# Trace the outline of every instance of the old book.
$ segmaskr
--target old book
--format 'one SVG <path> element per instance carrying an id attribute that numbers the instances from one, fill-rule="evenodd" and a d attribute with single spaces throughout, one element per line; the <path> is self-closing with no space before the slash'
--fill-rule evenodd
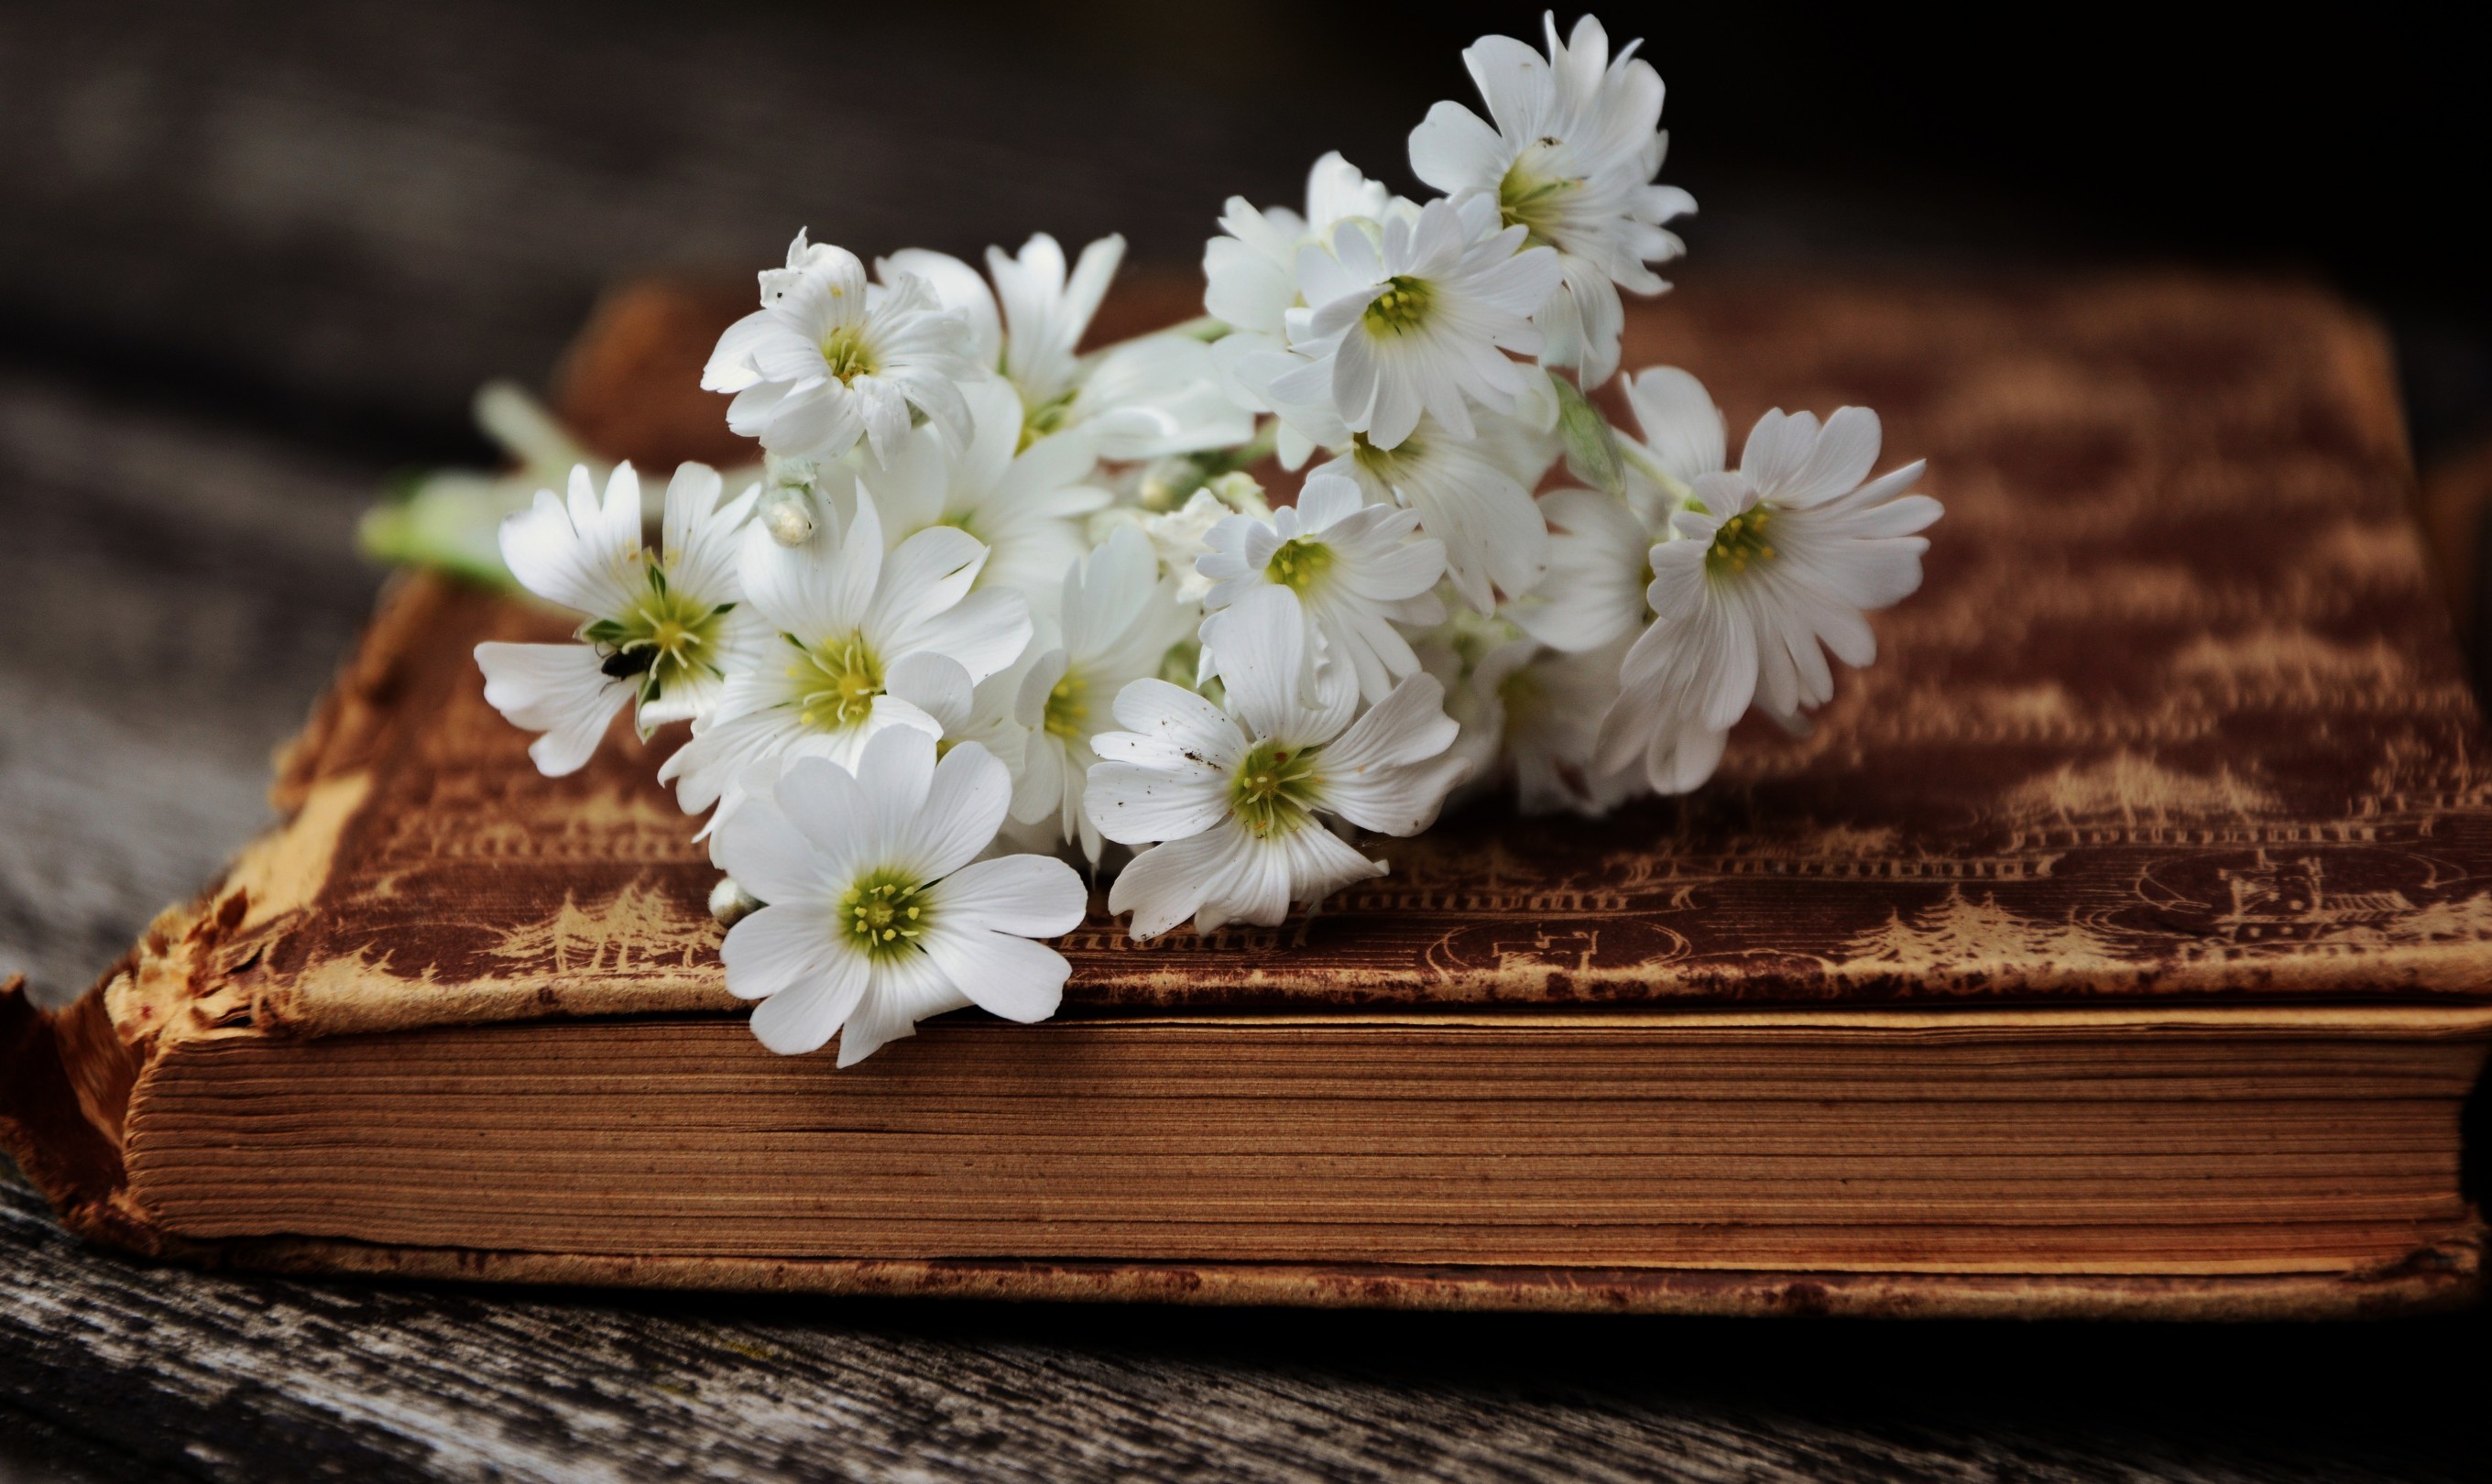
<path id="1" fill-rule="evenodd" d="M 76 1230 L 145 1253 L 266 1268 L 620 1284 L 1412 1306 L 2045 1314 L 2325 1315 L 2457 1303 L 2477 1292 L 2482 1228 L 2461 1186 L 2460 1113 L 2492 1040 L 2492 814 L 2477 719 L 2403 506 L 2412 479 L 2379 337 L 2314 290 L 2176 277 L 1978 285 L 1722 282 L 1637 312 L 1626 364 L 1685 364 L 1744 422 L 1768 405 L 1875 404 L 1947 504 L 1922 594 L 1878 619 L 1882 664 L 1852 677 L 1808 737 L 1744 731 L 1710 787 L 1592 823 L 1475 807 L 1416 841 L 1381 843 L 1393 874 L 1288 925 L 1132 943 L 1102 914 L 1061 944 L 1077 967 L 1064 1016 L 1033 1028 L 956 1015 L 851 1070 L 766 1054 L 722 988 L 706 862 L 628 733 L 578 776 L 546 781 L 479 694 L 477 640 L 560 636 L 564 619 L 429 578 L 402 579 L 282 768 L 275 798 L 291 818 L 60 1015 L 0 998 L 0 1134 Z M 733 306 L 653 289 L 611 305 L 571 369 L 574 419 L 647 463 L 706 453 L 689 371 Z"/>

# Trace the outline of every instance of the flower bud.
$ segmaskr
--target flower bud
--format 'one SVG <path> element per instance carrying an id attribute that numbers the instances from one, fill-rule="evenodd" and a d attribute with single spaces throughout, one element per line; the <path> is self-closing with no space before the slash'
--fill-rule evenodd
<path id="1" fill-rule="evenodd" d="M 724 927 L 728 927 L 765 905 L 746 891 L 730 876 L 723 876 L 710 893 L 708 904 L 712 916 Z"/>
<path id="2" fill-rule="evenodd" d="M 1271 513 L 1263 486 L 1244 470 L 1232 470 L 1209 481 L 1204 488 L 1231 511 L 1260 518 L 1268 518 Z"/>
<path id="3" fill-rule="evenodd" d="M 758 519 L 777 545 L 791 548 L 801 546 L 813 536 L 816 524 L 807 497 L 801 490 L 782 488 L 768 491 L 759 504 Z"/>

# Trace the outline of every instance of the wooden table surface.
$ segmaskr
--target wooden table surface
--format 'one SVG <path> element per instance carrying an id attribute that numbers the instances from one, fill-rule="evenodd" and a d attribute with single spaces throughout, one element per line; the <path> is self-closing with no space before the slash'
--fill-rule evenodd
<path id="1" fill-rule="evenodd" d="M 261 0 L 216 9 L 95 0 L 0 10 L 0 965 L 55 997 L 85 986 L 161 905 L 191 893 L 265 816 L 266 764 L 342 656 L 380 581 L 350 554 L 353 519 L 399 462 L 457 450 L 465 389 L 495 371 L 541 377 L 601 281 L 668 261 L 751 261 L 805 220 L 883 248 L 903 234 L 959 249 L 1043 224 L 1069 236 L 1122 223 L 1168 258 L 1200 234 L 1228 182 L 1271 194 L 1324 142 L 1386 160 L 1417 108 L 1398 93 L 1369 110 L 1270 118 L 1259 102 L 1138 81 L 1105 115 L 1059 118 L 1009 45 L 875 69 L 836 90 L 775 32 L 795 11 L 734 7 L 697 35 L 680 9 L 648 7 L 591 39 L 563 6 L 519 24 L 481 0 L 442 0 L 412 32 L 371 13 Z M 2483 1316 L 2358 1326 L 2277 1328 L 1747 1322 L 1154 1310 L 511 1291 L 248 1279 L 151 1266 L 72 1241 L 14 1177 L 0 1177 L 0 1484 L 149 1479 L 1127 1478 L 2458 1480 L 2492 1476 Z M 1222 189 L 1185 193 L 1097 154 L 1111 134 L 1195 161 Z M 910 101 L 944 85 L 984 100 L 985 112 L 930 121 Z M 717 105 L 656 106 L 684 71 L 706 68 Z M 1752 244 L 1801 241 L 1808 220 L 1749 216 Z M 857 110 L 906 115 L 889 139 L 857 132 Z M 1740 241 L 1737 209 L 1701 249 Z M 929 193 L 916 169 L 973 187 Z"/>

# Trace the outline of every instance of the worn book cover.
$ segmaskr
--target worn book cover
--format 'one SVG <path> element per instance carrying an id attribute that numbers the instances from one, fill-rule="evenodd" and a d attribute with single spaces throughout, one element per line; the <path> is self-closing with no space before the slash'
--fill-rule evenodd
<path id="1" fill-rule="evenodd" d="M 717 876 L 653 766 L 680 733 L 616 737 L 578 775 L 545 780 L 480 691 L 477 641 L 564 638 L 566 618 L 436 577 L 405 576 L 281 766 L 273 795 L 287 820 L 57 1017 L 9 995 L 0 1014 L 0 1135 L 76 1230 L 139 1251 L 246 1265 L 587 1282 L 1406 1305 L 1981 1313 L 2321 1314 L 2458 1301 L 2475 1292 L 2481 1228 L 2458 1184 L 2458 1113 L 2492 1036 L 2492 816 L 2477 714 L 2405 508 L 2412 475 L 2381 337 L 2316 289 L 2177 276 L 1962 283 L 1726 282 L 1631 313 L 1624 365 L 1690 368 L 1743 427 L 1774 387 L 1793 408 L 1875 403 L 1946 505 L 1919 595 L 1875 619 L 1881 663 L 1843 684 L 1804 737 L 1749 726 L 1706 789 L 1589 821 L 1476 803 L 1418 839 L 1377 843 L 1391 872 L 1285 924 L 1132 942 L 1103 909 L 1059 944 L 1075 967 L 1060 1020 L 1025 1029 L 958 1015 L 845 1074 L 824 1057 L 781 1064 L 741 1033 L 705 901 Z M 635 1097 L 629 1066 L 658 1045 L 702 1047 L 701 1109 L 769 1095 L 853 1134 L 877 1105 L 964 1109 L 944 1137 L 978 1143 L 1040 1109 L 1092 1109 L 1125 1143 L 1009 1145 L 950 1165 L 925 1123 L 784 1235 L 710 1243 L 699 1221 L 759 1210 L 785 1164 L 732 1137 L 583 1127 L 537 1148 L 591 1151 L 634 1134 L 589 1205 L 621 1213 L 608 1227 L 316 1201 L 279 1220 L 189 1173 L 266 1136 L 234 1068 L 319 1067 L 348 1088 L 410 1066 L 452 1068 L 402 1107 L 450 1109 L 475 1055 L 588 1067 Z M 735 302 L 655 286 L 610 302 L 568 367 L 565 413 L 600 450 L 653 465 L 748 460 L 695 386 L 699 359 Z M 1395 1080 L 1415 1047 L 1503 1068 L 1546 1051 L 1547 1077 L 1505 1095 Z M 1298 1098 L 1198 1148 L 1141 1137 L 1181 1129 L 1180 1061 L 1207 1101 Z M 1225 1164 L 1268 1124 L 1328 1160 L 1404 1162 L 1355 1189 L 1262 1146 Z M 1372 1102 L 1293 1073 L 1336 1054 Z M 338 1166 L 308 1145 L 250 1179 Z M 2272 1154 L 2256 1190 L 2208 1185 Z M 1574 1183 L 1528 1184 L 1538 1149 Z"/>

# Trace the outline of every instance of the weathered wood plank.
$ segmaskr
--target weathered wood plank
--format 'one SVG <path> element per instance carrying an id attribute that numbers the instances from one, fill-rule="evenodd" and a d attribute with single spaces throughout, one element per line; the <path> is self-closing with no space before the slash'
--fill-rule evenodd
<path id="1" fill-rule="evenodd" d="M 0 975 L 22 970 L 37 993 L 56 998 L 82 990 L 163 905 L 193 893 L 264 818 L 269 752 L 300 723 L 370 608 L 380 576 L 352 555 L 352 521 L 379 486 L 383 468 L 40 378 L 18 366 L 0 365 Z"/>
<path id="2" fill-rule="evenodd" d="M 1573 1319 L 1190 1312 L 519 1293 L 291 1282 L 147 1267 L 78 1245 L 56 1230 L 28 1193 L 0 1186 L 0 1386 L 56 1428 L 107 1441 L 150 1462 L 219 1479 L 1063 1478 L 1759 1480 L 2453 1480 L 2477 1477 L 2487 1431 L 2465 1372 L 2418 1364 L 2427 1348 L 2480 1345 L 2479 1321 L 2284 1330 L 1658 1323 Z"/>

